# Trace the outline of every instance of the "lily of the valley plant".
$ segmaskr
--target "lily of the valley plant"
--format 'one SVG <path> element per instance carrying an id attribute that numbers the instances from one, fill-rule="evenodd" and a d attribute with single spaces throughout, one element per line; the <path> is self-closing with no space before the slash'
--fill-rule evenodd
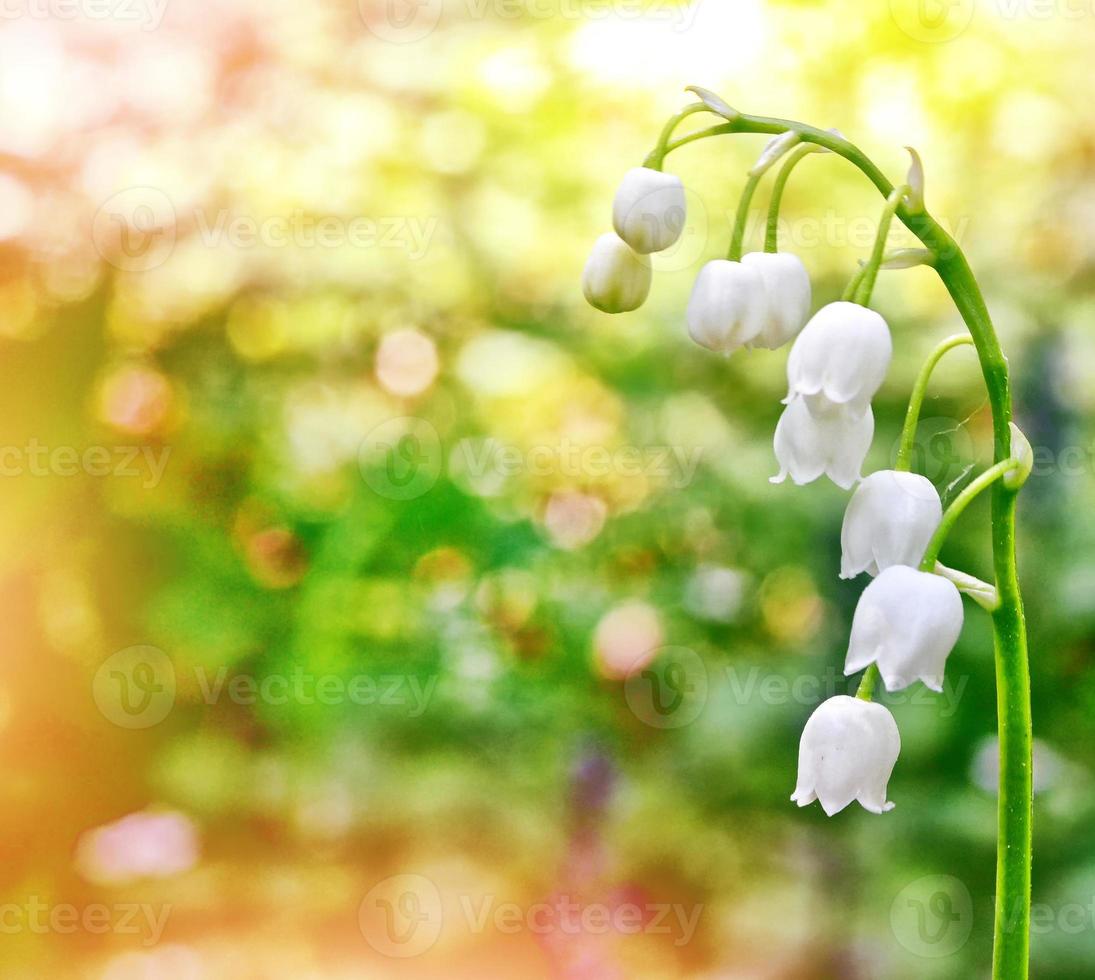
<path id="1" fill-rule="evenodd" d="M 964 625 L 963 593 L 989 612 L 994 630 L 999 713 L 1000 775 L 994 978 L 1026 978 L 1028 970 L 1032 804 L 1030 699 L 1026 631 L 1015 561 L 1015 496 L 1032 469 L 1031 447 L 1013 423 L 1008 367 L 977 282 L 960 248 L 925 209 L 923 168 L 915 150 L 905 182 L 895 187 L 863 152 L 838 133 L 787 120 L 741 114 L 708 90 L 692 88 L 698 99 L 670 119 L 643 165 L 626 173 L 613 204 L 613 230 L 598 239 L 583 274 L 584 295 L 598 309 L 614 314 L 639 308 L 649 293 L 652 277 L 650 255 L 674 245 L 686 222 L 682 181 L 662 169 L 670 152 L 710 137 L 740 132 L 772 136 L 747 177 L 726 254 L 700 268 L 686 311 L 687 332 L 698 345 L 727 356 L 741 347 L 774 349 L 789 344 L 785 406 L 773 438 L 779 481 L 807 484 L 824 475 L 851 493 L 842 530 L 841 577 L 872 576 L 856 607 L 846 655 L 845 674 L 864 672 L 855 697 L 835 696 L 815 709 L 801 736 L 797 785 L 791 798 L 801 807 L 817 801 L 829 816 L 856 802 L 874 814 L 890 811 L 887 786 L 901 748 L 897 725 L 887 707 L 872 701 L 879 677 L 890 692 L 919 681 L 934 691 L 942 690 L 946 661 Z M 810 280 L 799 257 L 778 249 L 778 219 L 784 186 L 802 158 L 818 150 L 837 154 L 859 169 L 885 199 L 874 246 L 840 298 L 813 312 Z M 885 379 L 893 351 L 887 319 L 869 306 L 879 270 L 932 266 L 948 290 L 969 332 L 942 340 L 926 361 L 912 392 L 894 469 L 861 475 L 874 432 L 871 401 Z M 945 352 L 972 343 L 979 358 L 993 415 L 995 463 L 967 484 L 945 510 L 931 481 L 909 471 L 919 412 L 932 371 Z M 994 585 L 942 565 L 937 558 L 950 529 L 976 494 L 991 488 Z M 753 194 L 766 173 L 777 163 L 763 251 L 743 254 L 744 234 Z M 896 216 L 924 247 L 886 253 L 887 236 Z M 675 136 L 683 120 L 700 112 L 718 117 L 717 124 Z"/>

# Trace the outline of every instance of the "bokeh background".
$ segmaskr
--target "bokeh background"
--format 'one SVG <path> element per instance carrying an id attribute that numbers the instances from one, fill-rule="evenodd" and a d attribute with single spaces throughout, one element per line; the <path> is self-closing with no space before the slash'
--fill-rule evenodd
<path id="1" fill-rule="evenodd" d="M 640 163 L 689 83 L 709 86 L 741 109 L 836 126 L 900 179 L 910 143 L 924 155 L 930 210 L 959 237 L 983 283 L 1014 372 L 1020 421 L 1039 454 L 1022 502 L 1021 570 L 1030 620 L 1037 758 L 1034 976 L 1095 977 L 1095 530 L 1093 508 L 1095 108 L 1089 96 L 1095 4 L 1025 0 L 931 3 L 525 0 L 363 1 L 13 0 L 0 19 L 0 567 L 4 589 L 0 700 L 0 971 L 5 977 L 174 978 L 943 978 L 987 976 L 991 944 L 995 822 L 994 674 L 986 616 L 972 605 L 941 696 L 916 688 L 888 698 L 904 739 L 883 819 L 853 808 L 832 819 L 790 805 L 800 728 L 817 702 L 852 686 L 840 675 L 850 617 L 865 580 L 838 581 L 841 490 L 768 484 L 786 351 L 714 357 L 687 341 L 682 311 L 699 265 L 725 253 L 735 199 L 762 137 L 709 140 L 669 157 L 690 192 L 683 242 L 657 259 L 654 292 L 640 312 L 611 318 L 583 304 L 579 274 L 623 171 Z M 803 162 L 786 195 L 782 242 L 811 269 L 817 305 L 836 297 L 870 244 L 881 199 L 850 166 L 820 154 Z M 869 470 L 890 464 L 908 391 L 924 354 L 961 325 L 930 270 L 883 273 L 874 300 L 893 328 L 897 356 L 878 400 Z M 943 363 L 927 401 L 917 464 L 949 498 L 989 455 L 989 418 L 973 355 L 966 349 Z M 987 512 L 978 504 L 943 552 L 947 562 L 988 578 Z"/>

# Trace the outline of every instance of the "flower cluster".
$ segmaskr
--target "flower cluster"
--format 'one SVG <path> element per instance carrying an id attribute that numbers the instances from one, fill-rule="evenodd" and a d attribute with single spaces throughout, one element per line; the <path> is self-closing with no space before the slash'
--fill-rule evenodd
<path id="1" fill-rule="evenodd" d="M 614 232 L 605 233 L 596 242 L 585 268 L 582 281 L 584 294 L 591 305 L 607 313 L 632 312 L 645 303 L 653 279 L 649 254 L 667 249 L 677 241 L 683 229 L 686 210 L 684 188 L 678 177 L 640 166 L 628 172 L 616 194 L 613 209 Z"/>
<path id="2" fill-rule="evenodd" d="M 771 481 L 807 484 L 825 475 L 846 491 L 856 485 L 843 521 L 841 577 L 850 578 L 867 571 L 872 577 L 854 613 L 844 672 L 872 671 L 857 697 L 837 696 L 819 706 L 804 727 L 800 747 L 798 782 L 792 800 L 803 806 L 817 799 L 830 816 L 856 800 L 873 813 L 887 812 L 886 787 L 901 746 L 896 723 L 887 708 L 870 700 L 876 670 L 888 690 L 899 690 L 918 680 L 937 692 L 942 689 L 944 664 L 963 627 L 963 604 L 954 580 L 920 568 L 943 514 L 939 495 L 927 478 L 900 470 L 884 470 L 860 477 L 875 429 L 871 403 L 885 378 L 893 354 L 890 331 L 884 317 L 865 305 L 871 289 L 850 289 L 862 302 L 843 300 L 826 304 L 810 317 L 812 285 L 799 257 L 776 250 L 707 262 L 699 272 L 688 303 L 686 317 L 689 336 L 702 347 L 727 356 L 741 347 L 775 349 L 789 343 L 785 407 L 774 434 L 774 450 L 781 471 Z M 596 308 L 613 313 L 637 309 L 646 299 L 652 281 L 649 254 L 669 247 L 679 238 L 684 219 L 684 192 L 679 178 L 645 167 L 629 171 L 617 193 L 613 213 L 615 231 L 598 238 L 582 278 L 586 297 Z M 864 272 L 876 273 L 881 260 L 881 244 L 875 256 Z M 884 243 L 886 220 L 879 231 Z"/>

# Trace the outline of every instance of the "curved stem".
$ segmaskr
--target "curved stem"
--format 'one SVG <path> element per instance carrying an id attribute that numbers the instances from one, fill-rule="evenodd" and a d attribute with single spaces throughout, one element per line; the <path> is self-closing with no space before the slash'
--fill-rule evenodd
<path id="1" fill-rule="evenodd" d="M 745 232 L 751 203 L 756 189 L 764 173 L 750 175 L 739 200 L 728 257 L 732 261 L 741 261 Z"/>
<path id="2" fill-rule="evenodd" d="M 992 545 L 999 604 L 992 615 L 994 636 L 1000 752 L 995 933 L 992 977 L 996 980 L 1027 980 L 1029 953 L 1032 794 L 1031 769 L 1032 736 L 1026 628 L 1016 566 L 1016 491 L 997 481 L 992 489 Z M 965 257 L 955 241 L 918 202 L 900 201 L 894 213 L 936 258 L 934 266 L 970 332 L 979 357 L 993 415 L 995 461 L 1010 460 L 1012 404 L 1008 368 L 981 291 Z M 793 128 L 804 142 L 827 148 L 856 166 L 886 199 L 895 187 L 859 148 L 839 135 L 791 120 L 741 114 L 735 119 L 668 142 L 665 153 L 710 136 L 734 133 L 776 134 Z"/>
<path id="3" fill-rule="evenodd" d="M 852 302 L 859 291 L 860 286 L 866 273 L 866 264 L 861 262 L 842 293 L 841 301 Z"/>
<path id="4" fill-rule="evenodd" d="M 933 571 L 940 550 L 948 534 L 968 505 L 981 493 L 1015 466 L 1015 461 L 1009 459 L 996 463 L 968 484 L 948 507 L 927 546 L 920 567 L 921 571 Z"/>
<path id="5" fill-rule="evenodd" d="M 816 145 L 806 144 L 796 148 L 788 158 L 778 173 L 771 192 L 767 222 L 764 252 L 773 253 L 778 251 L 778 225 L 783 193 L 791 174 L 797 165 L 804 157 L 817 150 Z"/>
<path id="6" fill-rule="evenodd" d="M 903 186 L 894 189 L 888 196 L 886 204 L 880 217 L 872 253 L 864 269 L 860 284 L 854 301 L 863 306 L 868 306 L 885 252 L 885 247 L 895 210 L 909 188 Z"/>
<path id="7" fill-rule="evenodd" d="M 679 124 L 688 116 L 701 111 L 710 111 L 704 103 L 695 103 L 686 107 L 671 118 L 665 125 L 654 148 L 644 161 L 643 166 L 660 171 L 663 165 L 668 146 L 673 133 Z"/>
<path id="8" fill-rule="evenodd" d="M 910 399 L 904 423 L 894 469 L 906 472 L 909 468 L 909 460 L 915 439 L 921 408 L 932 372 L 938 363 L 945 354 L 956 347 L 973 343 L 972 337 L 967 334 L 957 334 L 944 339 L 929 355 L 917 376 Z"/>

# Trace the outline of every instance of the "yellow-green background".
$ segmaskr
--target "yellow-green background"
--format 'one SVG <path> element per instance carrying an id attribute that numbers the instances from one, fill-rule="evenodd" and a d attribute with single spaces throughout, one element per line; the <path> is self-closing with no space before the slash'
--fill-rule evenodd
<path id="1" fill-rule="evenodd" d="M 851 809 L 832 819 L 790 805 L 800 727 L 822 693 L 839 693 L 846 631 L 862 583 L 838 581 L 840 519 L 847 496 L 829 484 L 770 486 L 786 351 L 713 356 L 688 342 L 682 313 L 699 264 L 726 251 L 730 214 L 760 137 L 710 140 L 668 158 L 690 192 L 684 244 L 657 259 L 652 297 L 638 313 L 608 318 L 582 302 L 579 274 L 623 171 L 640 163 L 689 83 L 713 88 L 742 110 L 838 127 L 897 180 L 912 144 L 925 158 L 929 208 L 958 236 L 982 282 L 1013 369 L 1020 422 L 1040 454 L 1021 506 L 1020 568 L 1029 608 L 1035 721 L 1046 785 L 1035 802 L 1035 977 L 1095 977 L 1095 722 L 1092 428 L 1095 333 L 1090 296 L 1095 245 L 1095 104 L 1090 100 L 1095 7 L 1091 2 L 859 3 L 714 0 L 693 4 L 444 2 L 435 28 L 417 39 L 382 29 L 383 4 L 169 1 L 156 24 L 22 14 L 0 24 L 0 415 L 3 446 L 168 448 L 163 480 L 53 472 L 2 477 L 0 557 L 4 591 L 0 693 L 0 902 L 148 903 L 171 910 L 161 945 L 148 949 L 128 935 L 9 933 L 0 942 L 4 977 L 511 977 L 901 978 L 986 976 L 991 944 L 995 801 L 972 772 L 995 726 L 990 631 L 974 605 L 948 669 L 954 704 L 918 689 L 892 706 L 904 741 L 884 818 Z M 698 718 L 675 729 L 647 725 L 593 663 L 594 628 L 610 609 L 637 600 L 658 611 L 663 644 L 694 651 L 710 684 Z M 785 199 L 786 239 L 812 272 L 816 305 L 835 298 L 869 245 L 879 197 L 839 158 L 815 156 L 800 166 Z M 201 834 L 201 860 L 184 874 L 108 887 L 86 881 L 73 859 L 80 834 L 150 806 L 186 813 Z M 896 341 L 867 469 L 888 466 L 912 379 L 932 344 L 961 325 L 932 272 L 883 273 L 874 298 Z M 655 933 L 567 937 L 468 929 L 460 901 L 487 895 L 526 909 L 564 893 L 589 904 L 670 903 L 702 913 L 689 943 Z M 258 678 L 291 673 L 411 677 L 437 685 L 421 717 L 398 706 L 205 703 L 192 677 L 221 669 Z M 520 452 L 563 444 L 702 452 L 695 477 L 527 470 L 487 486 L 461 473 L 452 453 L 491 438 Z M 973 356 L 963 351 L 939 369 L 924 414 L 944 440 L 925 444 L 927 471 L 945 495 L 989 454 L 988 415 Z M 380 956 L 358 911 L 375 883 L 402 873 L 434 882 L 447 915 L 436 944 L 404 960 Z M 161 723 L 132 731 L 111 722 L 93 698 L 98 668 L 115 653 L 140 644 L 162 650 L 179 682 L 174 708 Z M 425 247 L 237 243 L 203 230 L 195 216 L 262 220 L 295 214 L 430 229 Z M 377 424 L 409 416 L 436 431 L 446 465 L 437 483 L 409 501 L 378 491 L 358 467 L 358 448 Z M 424 392 L 400 396 L 376 372 L 381 338 L 411 328 L 433 339 L 440 370 Z M 147 199 L 171 204 L 168 246 L 143 270 L 118 253 L 110 215 Z M 909 933 L 908 898 L 939 898 L 930 876 L 947 875 L 942 901 L 969 893 L 968 936 L 953 952 Z M 973 508 L 943 560 L 987 577 L 987 512 Z M 694 596 L 713 566 L 742 591 L 715 619 Z M 594 515 L 591 541 L 560 541 L 551 501 Z"/>

